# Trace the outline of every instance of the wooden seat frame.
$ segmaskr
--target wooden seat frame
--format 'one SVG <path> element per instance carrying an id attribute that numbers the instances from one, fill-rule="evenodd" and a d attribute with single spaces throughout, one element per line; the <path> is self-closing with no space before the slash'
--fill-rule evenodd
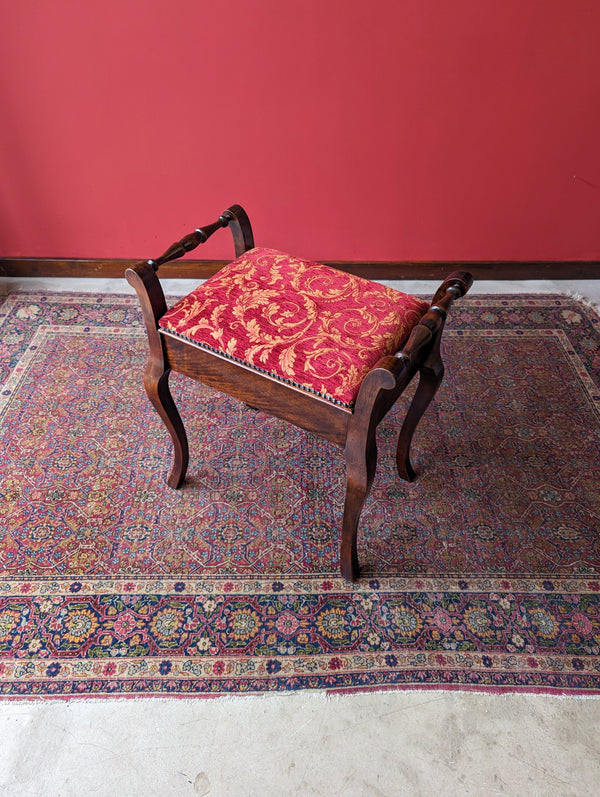
<path id="1" fill-rule="evenodd" d="M 344 578 L 355 581 L 360 573 L 357 551 L 357 533 L 360 514 L 374 479 L 377 461 L 376 428 L 415 375 L 419 373 L 419 383 L 399 434 L 396 459 L 398 472 L 401 478 L 411 482 L 416 476 L 410 461 L 410 446 L 417 425 L 441 384 L 444 372 L 440 343 L 447 313 L 453 301 L 467 293 L 472 284 L 472 275 L 460 270 L 449 275 L 434 295 L 429 308 L 396 354 L 383 357 L 367 374 L 362 383 L 354 407 L 350 409 L 275 379 L 251 366 L 229 360 L 159 327 L 159 321 L 168 309 L 156 271 L 162 264 L 180 257 L 204 242 L 220 228 L 229 227 L 233 236 L 236 257 L 253 248 L 254 240 L 250 220 L 241 206 L 233 205 L 212 224 L 197 229 L 174 244 L 156 260 L 142 261 L 125 272 L 126 279 L 135 288 L 141 305 L 150 351 L 144 382 L 147 395 L 170 433 L 174 447 L 174 459 L 166 484 L 177 489 L 185 479 L 189 458 L 188 440 L 183 423 L 170 391 L 168 382 L 171 371 L 178 372 L 238 399 L 251 407 L 278 417 L 320 436 L 343 448 L 346 468 L 346 490 L 340 546 L 340 569 Z"/>

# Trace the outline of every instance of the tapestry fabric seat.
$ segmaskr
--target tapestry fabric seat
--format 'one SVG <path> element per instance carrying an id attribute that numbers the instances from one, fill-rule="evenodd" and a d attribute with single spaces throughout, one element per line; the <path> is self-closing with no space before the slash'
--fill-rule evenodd
<path id="1" fill-rule="evenodd" d="M 393 289 L 324 265 L 293 257 L 273 249 L 251 248 L 176 304 L 159 320 L 160 328 L 192 341 L 202 347 L 340 405 L 352 407 L 366 375 L 383 356 L 394 354 L 429 308 L 429 303 Z"/>

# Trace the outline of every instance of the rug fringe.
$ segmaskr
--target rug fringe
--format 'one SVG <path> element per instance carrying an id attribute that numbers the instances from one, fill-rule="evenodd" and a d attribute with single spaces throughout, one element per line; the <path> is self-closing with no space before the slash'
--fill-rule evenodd
<path id="1" fill-rule="evenodd" d="M 188 694 L 156 695 L 144 693 L 125 695 L 105 695 L 101 694 L 72 696 L 66 695 L 44 695 L 0 696 L 0 711 L 2 705 L 17 704 L 25 705 L 40 704 L 65 704 L 69 706 L 75 706 L 83 704 L 94 704 L 103 705 L 137 703 L 146 701 L 163 704 L 173 703 L 193 705 L 199 702 L 238 703 L 252 701 L 266 701 L 270 699 L 301 699 L 324 701 L 328 699 L 327 690 L 308 690 L 303 690 L 272 692 L 260 692 L 241 694 L 217 694 L 199 693 L 192 696 Z"/>
<path id="2" fill-rule="evenodd" d="M 452 694 L 463 696 L 467 695 L 497 699 L 523 698 L 536 697 L 563 700 L 600 700 L 600 693 L 582 693 L 554 690 L 550 688 L 529 688 L 517 689 L 509 687 L 503 688 L 470 687 L 466 686 L 458 688 L 454 686 L 441 687 L 437 685 L 431 686 L 424 684 L 402 689 L 393 686 L 369 689 L 363 689 L 342 691 L 334 690 L 327 692 L 326 696 L 329 701 L 335 701 L 351 696 L 384 695 L 389 697 L 390 694 L 415 695 L 424 694 L 433 695 L 432 699 L 440 699 L 445 698 Z"/>
<path id="3" fill-rule="evenodd" d="M 592 301 L 582 294 L 567 289 L 566 294 L 570 298 L 574 299 L 592 310 L 600 317 L 600 305 Z"/>
<path id="4" fill-rule="evenodd" d="M 295 700 L 335 703 L 349 702 L 357 699 L 407 698 L 411 696 L 416 699 L 427 695 L 428 701 L 445 699 L 451 696 L 459 698 L 480 699 L 487 698 L 498 700 L 541 698 L 564 701 L 600 701 L 600 694 L 583 694 L 545 690 L 533 691 L 527 688 L 522 691 L 474 688 L 454 688 L 430 687 L 424 685 L 402 689 L 397 688 L 351 689 L 346 691 L 306 690 L 245 694 L 199 694 L 193 697 L 181 695 L 158 696 L 143 694 L 125 696 L 81 695 L 74 697 L 56 695 L 7 697 L 0 699 L 0 705 L 36 705 L 62 704 L 73 708 L 83 704 L 111 705 L 150 701 L 160 704 L 176 703 L 190 705 L 206 701 L 221 703 L 239 703 L 252 701 Z"/>

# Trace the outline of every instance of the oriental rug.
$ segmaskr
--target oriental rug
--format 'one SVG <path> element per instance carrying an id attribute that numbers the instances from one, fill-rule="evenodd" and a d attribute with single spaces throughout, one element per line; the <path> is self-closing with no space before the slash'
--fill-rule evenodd
<path id="1" fill-rule="evenodd" d="M 592 309 L 564 295 L 468 296 L 454 307 L 445 336 L 446 379 L 416 434 L 413 451 L 418 480 L 408 485 L 397 478 L 394 460 L 396 436 L 409 396 L 399 402 L 379 428 L 379 470 L 359 528 L 359 554 L 365 575 L 354 585 L 338 577 L 338 546 L 344 490 L 343 454 L 330 443 L 175 375 L 171 384 L 189 433 L 192 453 L 188 479 L 179 492 L 165 486 L 172 445 L 141 387 L 147 344 L 135 297 L 33 292 L 8 294 L 0 303 L 0 694 L 5 697 L 200 696 L 306 689 L 341 691 L 415 687 L 584 694 L 600 692 L 600 319 Z"/>

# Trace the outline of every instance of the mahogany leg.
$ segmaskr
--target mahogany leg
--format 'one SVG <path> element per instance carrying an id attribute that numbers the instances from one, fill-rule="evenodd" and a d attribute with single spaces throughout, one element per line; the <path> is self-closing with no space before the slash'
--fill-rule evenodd
<path id="1" fill-rule="evenodd" d="M 371 487 L 375 475 L 377 460 L 376 442 L 374 432 L 359 439 L 353 439 L 351 435 L 347 442 L 345 450 L 346 468 L 346 478 L 347 482 L 340 550 L 340 564 L 342 577 L 350 581 L 355 581 L 359 578 L 360 572 L 357 551 L 357 537 L 358 525 L 362 509 Z"/>
<path id="2" fill-rule="evenodd" d="M 150 366 L 145 374 L 144 385 L 149 399 L 163 421 L 172 439 L 174 447 L 174 456 L 173 465 L 166 482 L 172 489 L 177 489 L 184 482 L 189 460 L 189 454 L 187 437 L 183 423 L 170 391 L 168 382 L 170 370 L 158 372 Z"/>
<path id="3" fill-rule="evenodd" d="M 410 447 L 414 433 L 423 415 L 436 393 L 443 379 L 444 373 L 444 366 L 442 360 L 438 355 L 433 362 L 422 366 L 420 370 L 419 383 L 401 429 L 398 441 L 396 461 L 398 473 L 402 479 L 411 482 L 417 477 L 410 460 Z"/>

